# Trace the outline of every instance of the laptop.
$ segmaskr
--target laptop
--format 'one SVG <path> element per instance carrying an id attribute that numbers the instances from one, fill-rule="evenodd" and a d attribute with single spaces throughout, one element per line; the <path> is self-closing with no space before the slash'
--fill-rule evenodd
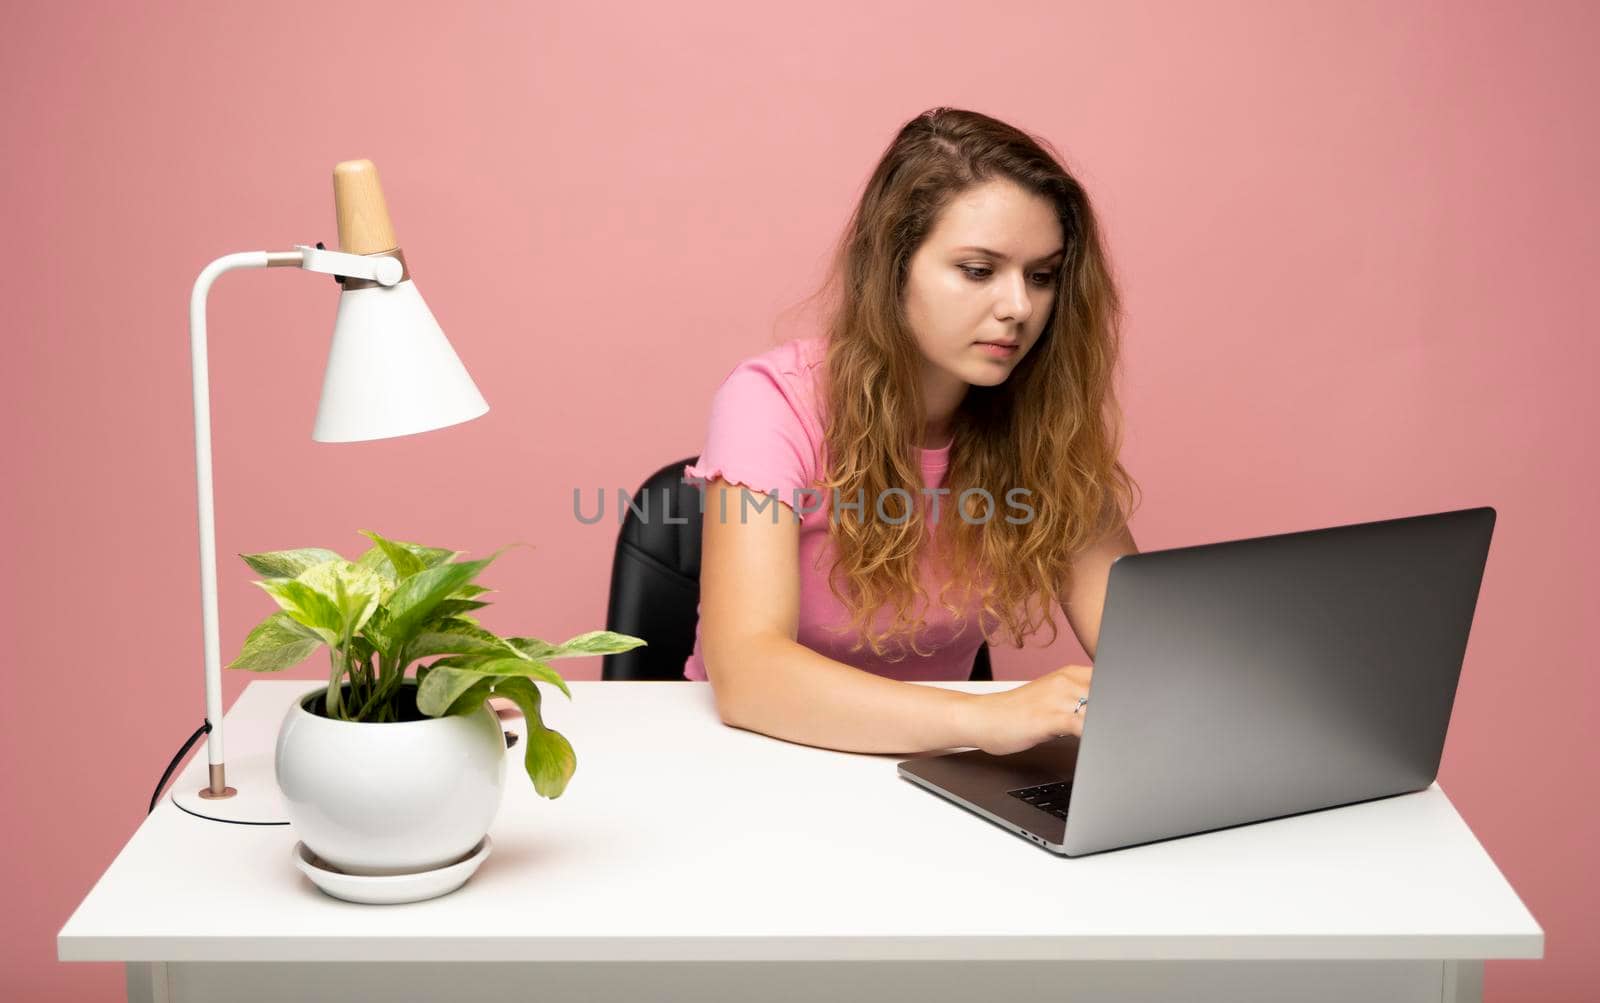
<path id="1" fill-rule="evenodd" d="M 1111 566 L 1083 734 L 1046 741 L 1020 753 L 997 756 L 976 749 L 900 761 L 899 775 L 1058 855 L 1081 856 L 1423 790 L 1437 775 L 1496 514 L 1492 506 L 1120 556 Z"/>

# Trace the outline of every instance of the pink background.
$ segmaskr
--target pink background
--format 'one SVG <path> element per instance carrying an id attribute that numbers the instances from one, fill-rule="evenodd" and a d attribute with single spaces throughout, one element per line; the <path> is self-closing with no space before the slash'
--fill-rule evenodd
<path id="1" fill-rule="evenodd" d="M 903 120 L 938 103 L 982 110 L 1050 138 L 1096 200 L 1128 303 L 1126 461 L 1147 492 L 1134 534 L 1149 549 L 1485 504 L 1500 514 L 1440 778 L 1449 795 L 1547 932 L 1546 960 L 1488 964 L 1489 999 L 1578 1000 L 1598 978 L 1595 873 L 1584 852 L 1600 843 L 1592 638 L 1583 625 L 1596 606 L 1596 216 L 1599 7 L 1582 4 L 1049 4 L 998 7 L 927 1 L 897 5 L 812 4 L 754 15 L 742 5 L 640 4 L 628 11 L 548 4 L 12 4 L 0 40 L 5 196 L 4 521 L 9 552 L 0 604 L 11 657 L 4 703 L 5 909 L 0 914 L 0 997 L 119 999 L 120 968 L 55 962 L 54 935 L 136 827 L 160 768 L 203 715 L 186 302 L 197 271 L 216 255 L 334 238 L 329 169 L 346 157 L 376 161 L 417 282 L 493 407 L 479 422 L 406 440 L 330 447 L 309 440 L 336 299 L 332 281 L 286 270 L 224 276 L 210 302 L 222 645 L 227 658 L 271 606 L 236 553 L 308 545 L 358 552 L 360 528 L 481 554 L 522 539 L 484 578 L 501 591 L 489 627 L 556 638 L 603 626 L 615 521 L 578 525 L 572 489 L 631 487 L 656 466 L 699 450 L 711 392 L 735 361 L 806 328 L 788 309 L 807 293 L 872 164 Z M 997 676 L 1019 680 L 1083 657 L 1069 641 L 996 655 Z M 569 664 L 571 678 L 597 678 L 599 659 Z M 226 673 L 229 702 L 250 677 Z"/>

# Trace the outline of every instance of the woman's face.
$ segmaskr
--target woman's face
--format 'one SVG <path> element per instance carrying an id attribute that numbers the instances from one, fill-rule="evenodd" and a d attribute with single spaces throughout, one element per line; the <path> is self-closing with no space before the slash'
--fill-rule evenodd
<path id="1" fill-rule="evenodd" d="M 906 317 L 924 358 L 924 383 L 930 407 L 954 407 L 969 385 L 993 386 L 1003 383 L 1040 336 L 1053 308 L 1064 249 L 1062 229 L 1052 202 L 1008 180 L 994 180 L 972 187 L 952 199 L 910 261 L 903 300 Z M 986 343 L 1014 346 L 994 349 Z"/>

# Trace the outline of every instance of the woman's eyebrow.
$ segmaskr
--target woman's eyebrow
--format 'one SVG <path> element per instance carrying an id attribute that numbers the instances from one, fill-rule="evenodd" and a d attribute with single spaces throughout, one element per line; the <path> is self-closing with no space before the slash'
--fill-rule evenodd
<path id="1" fill-rule="evenodd" d="M 1002 261 L 1009 260 L 1008 256 L 997 251 L 979 246 L 965 246 L 956 248 L 955 251 L 975 251 L 995 258 Z M 1040 258 L 1035 263 L 1046 261 L 1063 255 L 1064 247 Z"/>

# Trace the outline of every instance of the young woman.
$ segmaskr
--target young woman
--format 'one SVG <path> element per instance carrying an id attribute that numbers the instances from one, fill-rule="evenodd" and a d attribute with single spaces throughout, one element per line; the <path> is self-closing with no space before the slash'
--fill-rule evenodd
<path id="1" fill-rule="evenodd" d="M 1089 202 L 1081 186 L 1028 134 L 977 112 L 938 108 L 905 124 L 877 165 L 837 249 L 828 287 L 835 290 L 824 331 L 742 361 L 715 391 L 706 446 L 685 477 L 705 481 L 699 629 L 684 677 L 709 680 L 724 723 L 805 744 L 851 751 L 907 754 L 969 746 L 1001 755 L 1082 730 L 1092 667 L 1071 664 L 1006 692 L 974 696 L 912 681 L 968 679 L 978 646 L 1001 629 L 1016 647 L 1047 622 L 1054 641 L 1058 604 L 1091 659 L 1095 652 L 1110 563 L 1137 548 L 1126 526 L 1137 488 L 1118 461 L 1119 419 L 1113 388 L 1120 307 Z"/>

